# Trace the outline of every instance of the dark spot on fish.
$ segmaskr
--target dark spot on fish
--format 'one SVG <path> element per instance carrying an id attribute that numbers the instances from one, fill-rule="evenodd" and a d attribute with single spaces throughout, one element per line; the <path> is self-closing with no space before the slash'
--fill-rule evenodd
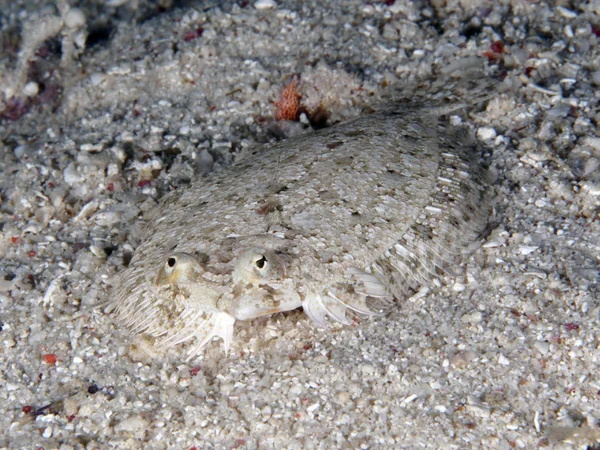
<path id="1" fill-rule="evenodd" d="M 267 215 L 276 211 L 280 211 L 284 208 L 282 206 L 277 200 L 273 199 L 269 199 L 260 207 L 256 210 L 257 214 L 262 215 Z"/>

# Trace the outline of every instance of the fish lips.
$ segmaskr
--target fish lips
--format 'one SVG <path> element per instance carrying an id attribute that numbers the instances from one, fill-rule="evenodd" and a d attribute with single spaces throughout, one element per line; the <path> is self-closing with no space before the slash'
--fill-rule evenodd
<path id="1" fill-rule="evenodd" d="M 288 311 L 302 307 L 302 302 L 301 298 L 296 292 L 274 293 L 266 289 L 256 288 L 250 293 L 245 293 L 237 297 L 232 303 L 227 312 L 238 320 L 247 320 L 270 315 L 280 312 Z"/>

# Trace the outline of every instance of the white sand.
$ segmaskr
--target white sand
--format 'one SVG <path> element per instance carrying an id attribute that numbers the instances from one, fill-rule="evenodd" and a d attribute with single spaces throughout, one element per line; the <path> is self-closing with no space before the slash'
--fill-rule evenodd
<path id="1" fill-rule="evenodd" d="M 320 1 L 297 2 L 211 2 L 173 9 L 139 1 L 88 2 L 75 12 L 32 1 L 10 2 L 1 15 L 0 93 L 20 98 L 2 102 L 1 141 L 0 330 L 0 447 L 14 449 L 194 448 L 410 448 L 585 448 L 600 436 L 598 260 L 600 248 L 600 139 L 596 135 L 597 110 L 599 1 L 575 7 L 518 0 L 480 4 L 474 1 L 382 2 L 345 1 L 327 9 Z M 512 81 L 513 90 L 495 96 L 486 108 L 456 115 L 492 147 L 497 196 L 491 236 L 454 278 L 443 278 L 439 287 L 400 305 L 387 317 L 363 320 L 355 327 L 319 330 L 299 311 L 239 325 L 232 353 L 226 356 L 215 341 L 192 364 L 183 364 L 183 348 L 151 360 L 128 348 L 131 337 L 104 313 L 112 276 L 132 251 L 137 220 L 166 191 L 219 166 L 227 166 L 237 152 L 278 135 L 299 132 L 298 127 L 274 123 L 274 102 L 292 75 L 300 75 L 304 103 L 326 105 L 332 122 L 358 115 L 364 109 L 386 106 L 399 90 L 431 98 L 456 75 L 477 78 L 494 87 L 500 74 Z M 87 31 L 94 45 L 80 46 Z"/>

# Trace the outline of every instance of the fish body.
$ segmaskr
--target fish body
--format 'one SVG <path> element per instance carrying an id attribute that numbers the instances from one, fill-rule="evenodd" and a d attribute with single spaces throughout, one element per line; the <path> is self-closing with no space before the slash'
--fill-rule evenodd
<path id="1" fill-rule="evenodd" d="M 226 349 L 233 338 L 234 322 L 302 307 L 312 320 L 323 327 L 329 319 L 347 324 L 352 322 L 352 314 L 374 314 L 382 304 L 405 298 L 461 261 L 485 228 L 490 208 L 486 169 L 482 166 L 480 150 L 465 129 L 443 124 L 437 115 L 419 110 L 369 114 L 353 121 L 260 149 L 227 169 L 205 177 L 164 197 L 128 267 L 117 276 L 112 296 L 117 318 L 134 332 L 152 335 L 163 348 L 196 339 L 189 356 L 193 356 L 216 335 L 224 339 Z"/>

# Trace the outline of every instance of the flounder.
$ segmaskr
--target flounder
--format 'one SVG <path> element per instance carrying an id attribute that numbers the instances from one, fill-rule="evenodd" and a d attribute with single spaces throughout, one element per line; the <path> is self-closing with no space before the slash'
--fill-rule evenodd
<path id="1" fill-rule="evenodd" d="M 406 298 L 436 277 L 460 263 L 485 229 L 490 209 L 487 169 L 482 163 L 481 148 L 464 128 L 454 127 L 440 120 L 441 114 L 420 109 L 405 109 L 395 112 L 374 113 L 340 125 L 261 148 L 224 171 L 216 172 L 164 197 L 128 267 L 118 274 L 111 297 L 118 320 L 134 332 L 150 335 L 161 349 L 192 340 L 190 359 L 214 337 L 222 337 L 226 351 L 233 338 L 235 322 L 300 308 L 321 327 L 331 320 L 350 325 L 353 314 L 370 315 L 377 313 L 381 305 Z"/>

